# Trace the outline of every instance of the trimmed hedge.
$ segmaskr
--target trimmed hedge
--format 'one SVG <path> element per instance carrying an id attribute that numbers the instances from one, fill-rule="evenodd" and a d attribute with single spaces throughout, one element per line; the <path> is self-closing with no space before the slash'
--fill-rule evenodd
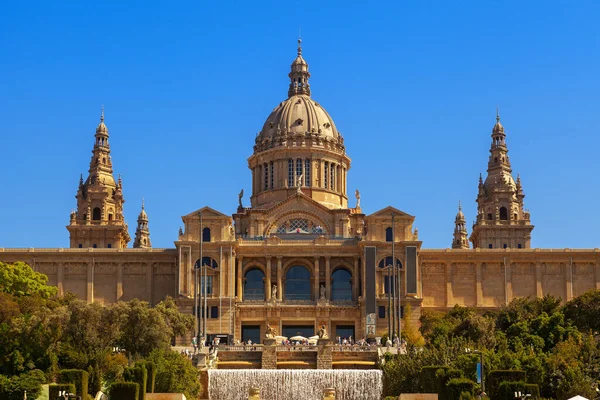
<path id="1" fill-rule="evenodd" d="M 499 387 L 502 382 L 526 382 L 526 375 L 525 371 L 519 370 L 494 370 L 487 375 L 486 386 L 489 395 L 491 400 L 504 400 L 504 397 L 498 396 Z M 512 397 L 514 397 L 514 391 Z"/>
<path id="2" fill-rule="evenodd" d="M 49 399 L 51 400 L 55 400 L 58 398 L 60 390 L 61 391 L 65 391 L 65 390 L 69 393 L 74 393 L 76 392 L 75 385 L 72 383 L 64 383 L 60 384 L 50 384 L 49 387 Z"/>
<path id="3" fill-rule="evenodd" d="M 448 400 L 453 398 L 448 393 L 447 386 L 448 382 L 454 379 L 463 378 L 463 373 L 461 370 L 453 369 L 449 369 L 445 370 L 438 370 L 436 373 L 437 384 L 438 390 L 438 400 Z"/>
<path id="4" fill-rule="evenodd" d="M 531 394 L 531 400 L 540 398 L 539 388 L 537 384 L 528 384 L 522 381 L 518 382 L 513 382 L 505 381 L 501 382 L 497 391 L 497 396 L 501 399 L 514 398 L 514 392 L 520 391 L 527 394 Z"/>
<path id="5" fill-rule="evenodd" d="M 475 384 L 472 380 L 464 378 L 454 378 L 449 380 L 446 386 L 446 395 L 447 399 L 452 400 L 459 400 L 463 397 L 463 393 L 467 393 L 471 396 L 474 394 Z"/>
<path id="6" fill-rule="evenodd" d="M 137 400 L 139 396 L 140 389 L 138 384 L 133 382 L 118 382 L 111 385 L 109 391 L 109 396 L 110 400 Z"/>
<path id="7" fill-rule="evenodd" d="M 421 368 L 419 376 L 420 389 L 422 393 L 439 393 L 438 380 L 436 375 L 438 370 L 443 370 L 444 372 L 450 368 L 447 366 L 426 366 Z"/>
<path id="8" fill-rule="evenodd" d="M 141 366 L 139 367 L 125 368 L 123 375 L 124 382 L 133 382 L 138 384 L 139 386 L 138 400 L 145 400 L 146 389 L 147 385 L 147 371 L 145 367 Z"/>
<path id="9" fill-rule="evenodd" d="M 140 361 L 135 363 L 135 367 L 145 367 L 147 371 L 147 382 L 146 393 L 154 393 L 155 384 L 156 376 L 156 366 L 153 362 L 149 361 Z"/>
<path id="10" fill-rule="evenodd" d="M 71 383 L 75 385 L 76 391 L 76 395 L 82 397 L 80 398 L 85 399 L 88 392 L 88 384 L 89 376 L 87 371 L 75 369 L 67 369 L 59 371 L 57 382 L 60 383 Z"/>

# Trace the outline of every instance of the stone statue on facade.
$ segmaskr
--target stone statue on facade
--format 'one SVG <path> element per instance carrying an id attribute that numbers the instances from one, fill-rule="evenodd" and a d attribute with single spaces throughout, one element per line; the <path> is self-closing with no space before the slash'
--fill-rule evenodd
<path id="1" fill-rule="evenodd" d="M 243 194 L 244 196 L 244 191 L 242 188 L 239 194 L 238 193 L 238 198 L 239 208 L 243 208 L 242 202 Z"/>
<path id="2" fill-rule="evenodd" d="M 320 340 L 321 339 L 328 339 L 328 336 L 327 331 L 325 325 L 321 325 L 323 326 L 318 330 L 317 334 Z"/>
<path id="3" fill-rule="evenodd" d="M 273 285 L 271 291 L 271 299 L 273 300 L 277 299 L 277 285 Z"/>
<path id="4" fill-rule="evenodd" d="M 356 205 L 355 209 L 360 209 L 360 193 L 358 189 L 355 192 L 356 202 L 357 200 Z"/>
<path id="5" fill-rule="evenodd" d="M 325 300 L 326 298 L 326 289 L 324 285 L 321 285 L 320 288 L 320 300 Z"/>
<path id="6" fill-rule="evenodd" d="M 269 324 L 267 324 L 265 335 L 266 338 L 274 339 L 277 335 L 275 328 L 274 328 Z"/>
<path id="7" fill-rule="evenodd" d="M 298 176 L 296 181 L 297 193 L 301 193 L 301 189 L 303 180 L 303 174 L 299 175 L 301 176 Z"/>

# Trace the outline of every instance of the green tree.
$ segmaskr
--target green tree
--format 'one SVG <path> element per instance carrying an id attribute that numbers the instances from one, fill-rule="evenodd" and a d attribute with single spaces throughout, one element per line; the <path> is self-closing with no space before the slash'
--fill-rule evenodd
<path id="1" fill-rule="evenodd" d="M 600 334 L 600 289 L 594 289 L 583 294 L 568 302 L 564 308 L 565 317 L 575 325 L 580 331 L 585 332 L 591 331 L 595 334 Z"/>
<path id="2" fill-rule="evenodd" d="M 16 297 L 29 296 L 39 296 L 46 299 L 57 295 L 57 288 L 52 286 L 47 286 L 48 277 L 35 271 L 27 264 L 22 262 L 10 263 L 6 263 L 0 262 L 0 292 L 12 294 Z"/>
<path id="3" fill-rule="evenodd" d="M 190 399 L 197 398 L 202 388 L 199 379 L 199 370 L 193 366 L 190 360 L 186 357 L 177 352 L 172 351 L 168 349 L 154 349 L 145 360 L 155 363 L 156 367 L 155 393 L 183 393 Z"/>

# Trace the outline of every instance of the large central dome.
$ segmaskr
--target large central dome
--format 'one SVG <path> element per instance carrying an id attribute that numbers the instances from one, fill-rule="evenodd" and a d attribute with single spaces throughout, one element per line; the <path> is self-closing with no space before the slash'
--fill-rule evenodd
<path id="1" fill-rule="evenodd" d="M 253 154 L 248 158 L 248 165 L 252 172 L 252 207 L 267 209 L 293 196 L 304 195 L 331 209 L 347 208 L 347 190 L 346 179 L 350 161 L 345 152 L 344 139 L 337 129 L 331 117 L 323 107 L 312 99 L 309 79 L 308 64 L 302 56 L 301 40 L 298 40 L 298 55 L 291 65 L 288 98 L 275 107 L 256 136 Z"/>
<path id="2" fill-rule="evenodd" d="M 278 105 L 268 117 L 259 135 L 260 139 L 273 138 L 279 135 L 287 133 L 302 134 L 316 134 L 336 140 L 340 136 L 336 128 L 333 120 L 324 108 L 318 103 L 313 100 L 307 95 L 294 95 Z"/>

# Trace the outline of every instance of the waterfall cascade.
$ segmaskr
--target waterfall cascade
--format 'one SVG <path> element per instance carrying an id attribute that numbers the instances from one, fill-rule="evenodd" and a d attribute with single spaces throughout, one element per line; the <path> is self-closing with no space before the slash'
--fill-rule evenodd
<path id="1" fill-rule="evenodd" d="M 260 400 L 322 400 L 323 388 L 336 388 L 336 400 L 380 400 L 382 391 L 382 373 L 378 370 L 261 370 L 253 369 L 231 370 L 217 370 L 213 369 L 208 371 L 209 400 L 247 400 L 249 387 L 256 387 L 260 389 Z"/>

